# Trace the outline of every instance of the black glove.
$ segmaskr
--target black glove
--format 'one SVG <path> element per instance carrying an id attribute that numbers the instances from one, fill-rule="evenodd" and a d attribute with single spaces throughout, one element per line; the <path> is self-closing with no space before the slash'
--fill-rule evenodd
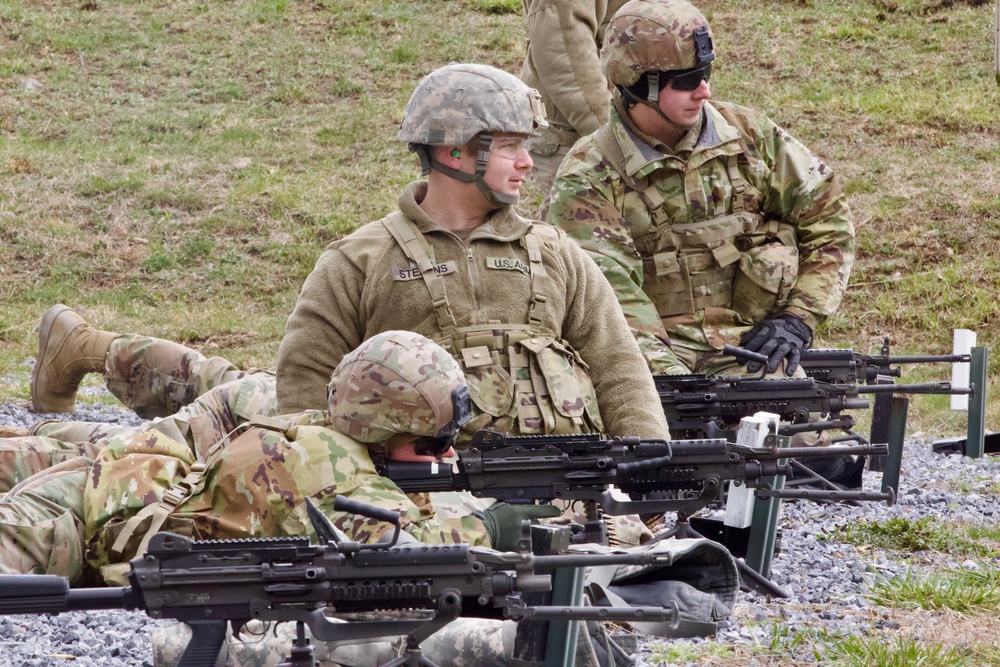
<path id="1" fill-rule="evenodd" d="M 534 522 L 538 519 L 555 517 L 561 515 L 561 510 L 553 505 L 515 505 L 497 501 L 483 512 L 477 514 L 484 524 L 488 534 L 492 548 L 501 551 L 513 551 L 517 549 L 517 544 L 521 537 L 521 524 L 525 519 Z"/>
<path id="2" fill-rule="evenodd" d="M 740 343 L 744 349 L 768 356 L 766 368 L 768 373 L 774 373 L 781 361 L 785 359 L 785 376 L 792 376 L 798 366 L 802 350 L 808 349 L 812 339 L 812 330 L 800 319 L 791 315 L 784 315 L 778 318 L 763 320 L 741 336 Z M 746 369 L 752 373 L 759 372 L 762 362 L 749 362 Z"/>

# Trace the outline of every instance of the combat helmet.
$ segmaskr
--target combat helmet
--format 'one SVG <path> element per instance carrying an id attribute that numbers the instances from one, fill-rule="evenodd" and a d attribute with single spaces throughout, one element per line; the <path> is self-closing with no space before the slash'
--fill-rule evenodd
<path id="1" fill-rule="evenodd" d="M 339 431 L 364 443 L 379 443 L 398 433 L 423 436 L 424 452 L 443 453 L 453 443 L 461 426 L 471 417 L 471 401 L 463 373 L 454 358 L 440 346 L 423 336 L 408 331 L 387 331 L 372 337 L 344 357 L 333 373 L 331 381 L 327 388 L 330 424 Z"/>
<path id="2" fill-rule="evenodd" d="M 529 136 L 539 127 L 546 127 L 545 112 L 538 92 L 510 74 L 489 66 L 474 64 L 451 64 L 433 71 L 420 82 L 405 107 L 398 137 L 419 155 L 424 176 L 433 169 L 459 181 L 474 183 L 490 203 L 496 206 L 517 204 L 518 196 L 493 191 L 483 180 L 493 133 L 513 133 Z M 476 172 L 471 175 L 446 166 L 434 160 L 428 146 L 461 146 L 479 135 Z"/>
<path id="3" fill-rule="evenodd" d="M 656 110 L 664 120 L 677 127 L 682 127 L 665 116 L 657 107 L 660 88 L 672 79 L 676 88 L 693 91 L 703 79 L 708 80 L 715 57 L 711 29 L 703 14 L 693 5 L 685 0 L 632 0 L 620 8 L 609 23 L 601 52 L 602 69 L 610 84 L 614 86 L 631 102 L 644 104 Z M 642 93 L 637 93 L 636 88 L 642 89 Z"/>

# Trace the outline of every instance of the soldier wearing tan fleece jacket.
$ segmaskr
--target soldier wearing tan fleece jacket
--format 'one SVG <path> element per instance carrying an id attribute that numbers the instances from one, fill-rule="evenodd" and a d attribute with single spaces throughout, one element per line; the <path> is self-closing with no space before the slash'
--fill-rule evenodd
<path id="1" fill-rule="evenodd" d="M 536 93 L 513 76 L 482 65 L 449 65 L 424 78 L 407 106 L 399 136 L 419 154 L 429 180 L 410 184 L 399 197 L 399 211 L 329 245 L 303 286 L 278 353 L 277 388 L 280 412 L 291 412 L 326 405 L 325 386 L 340 359 L 370 336 L 391 329 L 411 330 L 431 338 L 451 352 L 463 367 L 476 411 L 466 430 L 488 427 L 512 434 L 603 431 L 616 435 L 667 437 L 668 429 L 652 380 L 610 287 L 594 262 L 561 232 L 548 225 L 523 219 L 512 210 L 525 175 L 532 165 L 523 142 L 545 120 Z"/>

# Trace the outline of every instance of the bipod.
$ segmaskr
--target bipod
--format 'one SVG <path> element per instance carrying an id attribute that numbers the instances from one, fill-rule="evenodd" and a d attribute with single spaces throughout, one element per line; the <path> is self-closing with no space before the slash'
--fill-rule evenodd
<path id="1" fill-rule="evenodd" d="M 305 634 L 305 624 L 301 621 L 296 621 L 296 636 L 289 656 L 279 663 L 277 667 L 315 667 L 314 652 L 314 648 Z"/>
<path id="2" fill-rule="evenodd" d="M 420 640 L 415 634 L 409 634 L 406 640 L 406 647 L 403 655 L 396 659 L 385 664 L 383 667 L 437 667 L 437 665 L 423 655 L 420 646 Z"/>
<path id="3" fill-rule="evenodd" d="M 839 491 L 851 490 L 839 486 L 794 458 L 788 461 L 794 469 L 803 476 L 785 480 L 785 488 L 807 486 L 814 487 L 819 486 L 822 490 Z M 855 469 L 850 472 L 851 477 L 856 478 L 851 480 L 851 485 L 860 488 L 864 464 L 864 460 L 860 458 L 851 465 Z M 851 499 L 830 500 L 811 499 L 815 502 L 824 502 L 841 503 L 857 507 L 863 506 L 860 501 Z"/>
<path id="4" fill-rule="evenodd" d="M 755 592 L 774 597 L 787 598 L 791 595 L 769 579 L 755 571 L 742 559 L 736 557 L 735 561 L 741 578 L 741 590 Z M 709 539 L 692 528 L 687 514 L 683 512 L 678 512 L 673 528 L 657 535 L 654 539 L 659 540 L 674 537 L 678 539 L 693 538 Z"/>

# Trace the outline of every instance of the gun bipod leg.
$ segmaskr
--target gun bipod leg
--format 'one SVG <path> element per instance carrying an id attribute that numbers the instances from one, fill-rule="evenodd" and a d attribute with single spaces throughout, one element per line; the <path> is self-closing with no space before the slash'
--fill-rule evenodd
<path id="1" fill-rule="evenodd" d="M 296 624 L 296 639 L 294 640 L 290 655 L 277 665 L 277 667 L 312 667 L 315 665 L 314 656 L 314 648 L 305 634 L 305 624 L 299 620 Z"/>
<path id="2" fill-rule="evenodd" d="M 806 474 L 808 477 L 794 479 L 794 480 L 785 479 L 785 486 L 793 487 L 818 483 L 826 489 L 834 491 L 842 491 L 843 489 L 812 470 L 797 460 L 791 458 L 789 462 L 795 470 Z M 843 500 L 827 501 L 819 499 L 810 499 L 814 502 L 833 502 L 847 504 L 858 507 L 862 506 L 861 502 L 854 500 Z"/>
<path id="3" fill-rule="evenodd" d="M 424 656 L 420 648 L 420 642 L 418 638 L 411 634 L 406 639 L 407 645 L 402 656 L 383 665 L 383 667 L 436 667 L 438 666 Z"/>

